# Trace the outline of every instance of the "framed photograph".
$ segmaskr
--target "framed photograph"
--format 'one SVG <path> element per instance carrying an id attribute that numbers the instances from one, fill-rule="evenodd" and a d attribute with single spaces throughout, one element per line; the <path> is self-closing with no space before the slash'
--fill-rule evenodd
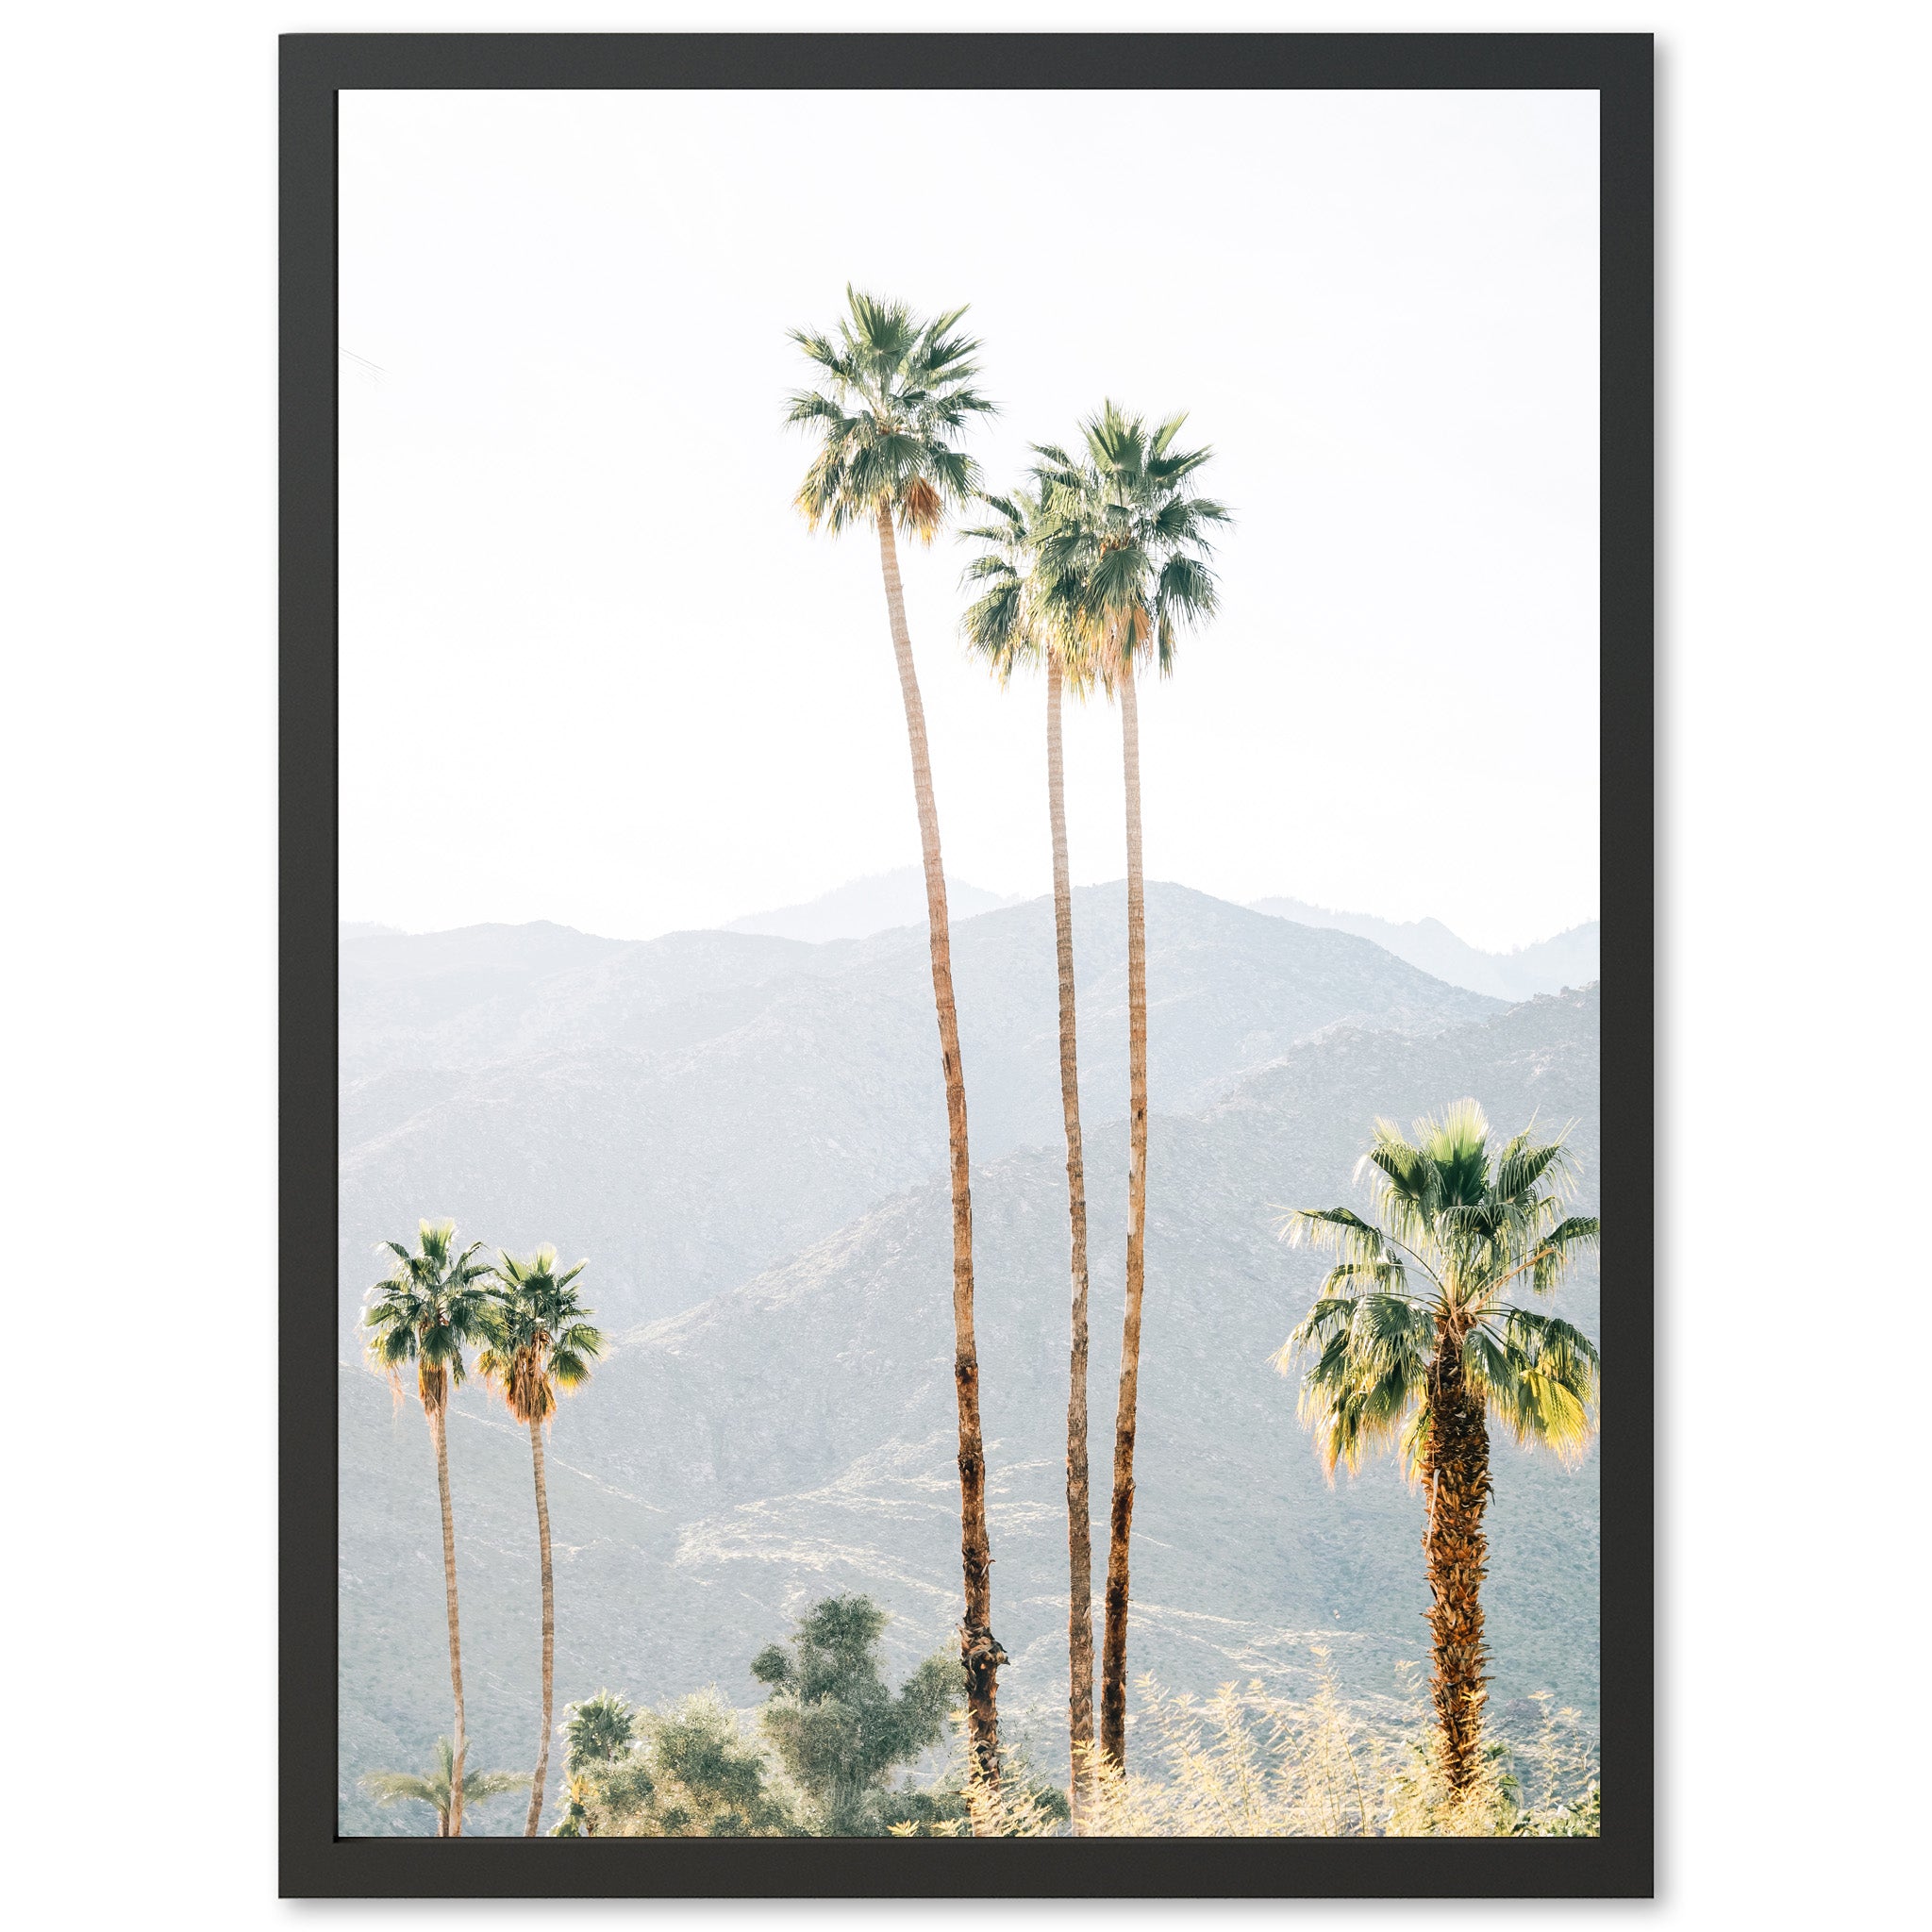
<path id="1" fill-rule="evenodd" d="M 281 1887 L 286 1895 L 1648 1895 L 1652 1888 L 1652 49 L 1644 35 L 708 36 L 291 35 L 282 42 Z"/>

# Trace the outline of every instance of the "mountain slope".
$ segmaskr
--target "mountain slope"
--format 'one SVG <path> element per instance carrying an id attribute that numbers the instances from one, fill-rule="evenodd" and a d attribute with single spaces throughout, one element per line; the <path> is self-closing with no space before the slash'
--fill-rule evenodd
<path id="1" fill-rule="evenodd" d="M 1275 897 L 1252 902 L 1252 909 L 1307 925 L 1346 931 L 1367 939 L 1428 974 L 1450 984 L 1512 1001 L 1591 983 L 1600 976 L 1600 922 L 1593 921 L 1506 955 L 1479 951 L 1435 919 L 1398 923 L 1368 915 L 1317 907 L 1292 898 Z"/>
<path id="2" fill-rule="evenodd" d="M 409 1230 L 423 1213 L 453 1215 L 465 1234 L 518 1249 L 544 1241 L 594 1259 L 605 1313 L 626 1324 L 688 1307 L 835 1231 L 880 1199 L 944 1167 L 944 1119 L 925 940 L 918 928 L 823 946 L 745 934 L 694 933 L 629 945 L 548 928 L 478 928 L 421 940 L 361 940 L 344 947 L 342 1141 L 339 1280 L 344 1327 L 352 1324 L 377 1241 Z M 1431 979 L 1365 941 L 1263 916 L 1173 885 L 1149 887 L 1150 1087 L 1157 1108 L 1197 1109 L 1298 1041 L 1342 1024 L 1424 1032 L 1497 1010 L 1493 1002 Z M 1061 1133 L 1051 904 L 1042 899 L 963 922 L 954 940 L 972 1142 L 976 1159 L 1058 1142 Z M 1084 1105 L 1095 1120 L 1125 1110 L 1124 891 L 1117 884 L 1074 894 Z"/>
<path id="3" fill-rule="evenodd" d="M 1280 1208 L 1352 1199 L 1348 1174 L 1374 1114 L 1410 1115 L 1473 1092 L 1501 1125 L 1575 1119 L 1586 1207 L 1595 1206 L 1600 1002 L 1595 990 L 1424 1034 L 1346 1028 L 1292 1045 L 1195 1114 L 1159 1113 L 1151 1125 L 1148 1291 L 1136 1521 L 1133 1667 L 1187 1689 L 1254 1674 L 1306 1688 L 1325 1644 L 1349 1695 L 1381 1701 L 1397 1691 L 1396 1661 L 1425 1654 L 1420 1503 L 1386 1462 L 1329 1490 L 1270 1357 L 1307 1304 L 1320 1264 L 1274 1237 Z M 869 1589 L 895 1616 L 888 1646 L 902 1667 L 943 1642 L 957 1614 L 958 1524 L 951 1407 L 945 1186 L 938 1175 L 914 1181 L 730 1291 L 633 1332 L 556 1424 L 552 1507 L 558 1545 L 559 1698 L 610 1684 L 654 1701 L 713 1681 L 741 1705 L 757 1699 L 748 1660 L 798 1608 L 835 1588 Z M 1049 1141 L 978 1163 L 975 1213 L 997 1632 L 1015 1660 L 1002 1678 L 1002 1712 L 1053 1763 L 1064 1689 L 1065 1197 L 1060 1155 Z M 354 1793 L 355 1774 L 418 1757 L 445 1724 L 434 1477 L 421 1417 L 355 1367 L 342 1370 L 344 1828 L 391 1829 Z M 1574 1474 L 1498 1443 L 1489 1604 L 1498 1706 L 1542 1687 L 1591 1711 L 1596 1699 L 1596 1482 L 1594 1458 Z M 458 1403 L 452 1442 L 476 1761 L 522 1762 L 535 1720 L 535 1585 L 526 1445 L 470 1390 Z M 1104 1457 L 1117 1358 L 1124 1219 L 1121 1122 L 1095 1114 L 1089 1125 L 1093 1225 L 1095 1454 Z M 1567 1312 L 1596 1332 L 1595 1272 L 1572 1291 Z"/>
<path id="4" fill-rule="evenodd" d="M 848 882 L 814 899 L 746 916 L 727 923 L 724 931 L 776 936 L 813 942 L 867 937 L 893 927 L 924 924 L 926 918 L 924 874 L 920 867 L 908 866 Z M 959 880 L 947 878 L 949 918 L 956 923 L 1015 902 Z"/>

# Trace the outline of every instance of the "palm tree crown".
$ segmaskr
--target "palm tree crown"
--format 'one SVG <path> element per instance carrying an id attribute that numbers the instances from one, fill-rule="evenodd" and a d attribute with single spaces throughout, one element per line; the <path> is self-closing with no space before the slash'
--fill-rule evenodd
<path id="1" fill-rule="evenodd" d="M 1174 443 L 1187 417 L 1177 413 L 1153 427 L 1110 401 L 1081 425 L 1085 452 L 1077 458 L 1054 445 L 1035 445 L 1042 523 L 1038 543 L 1042 589 L 1059 619 L 1097 642 L 1108 682 L 1152 652 L 1163 675 L 1172 671 L 1179 633 L 1214 614 L 1219 600 L 1209 531 L 1233 520 L 1225 506 L 1196 493 L 1196 473 L 1212 457 L 1211 447 L 1178 451 Z"/>
<path id="2" fill-rule="evenodd" d="M 1527 1127 L 1491 1157 L 1489 1123 L 1474 1100 L 1415 1123 L 1413 1142 L 1383 1120 L 1356 1174 L 1370 1178 L 1381 1225 L 1371 1224 L 1345 1208 L 1297 1211 L 1284 1229 L 1289 1239 L 1339 1254 L 1310 1309 L 1274 1359 L 1283 1373 L 1306 1358 L 1300 1410 L 1314 1429 L 1325 1470 L 1358 1467 L 1364 1452 L 1399 1441 L 1411 1479 L 1424 1468 L 1431 1436 L 1431 1365 L 1443 1346 L 1459 1351 L 1463 1384 L 1521 1442 L 1545 1444 L 1568 1461 L 1580 1457 L 1597 1429 L 1601 1363 L 1596 1347 L 1573 1324 L 1504 1299 L 1514 1282 L 1546 1295 L 1564 1279 L 1578 1255 L 1599 1244 L 1599 1220 L 1562 1212 L 1573 1169 L 1561 1137 L 1538 1143 Z"/>
<path id="3" fill-rule="evenodd" d="M 493 1283 L 483 1316 L 488 1343 L 477 1358 L 477 1370 L 501 1391 L 513 1414 L 523 1423 L 543 1422 L 555 1411 L 557 1389 L 573 1390 L 589 1379 L 591 1362 L 604 1352 L 605 1337 L 591 1322 L 574 1285 L 587 1264 L 583 1261 L 559 1274 L 556 1248 L 546 1245 L 522 1260 L 504 1253 L 491 1272 Z"/>
<path id="4" fill-rule="evenodd" d="M 955 331 L 964 307 L 923 322 L 904 304 L 881 301 L 847 286 L 847 312 L 837 325 L 837 338 L 806 328 L 789 334 L 819 370 L 813 385 L 789 397 L 787 422 L 818 431 L 821 445 L 794 501 L 812 527 L 826 524 L 834 533 L 885 508 L 905 529 L 930 542 L 946 509 L 973 494 L 977 466 L 957 447 L 957 438 L 973 415 L 992 413 L 996 406 L 974 390 L 976 340 Z"/>
<path id="5" fill-rule="evenodd" d="M 368 1345 L 370 1357 L 394 1380 L 408 1360 L 417 1363 L 418 1391 L 426 1411 L 438 1414 L 445 1406 L 451 1385 L 464 1380 L 463 1345 L 486 1339 L 489 1294 L 483 1284 L 490 1270 L 475 1258 L 482 1245 L 479 1241 L 458 1253 L 454 1221 L 421 1221 L 414 1253 L 393 1241 L 382 1245 L 396 1257 L 396 1267 L 371 1290 L 363 1319 L 371 1333 Z"/>
<path id="6" fill-rule="evenodd" d="M 392 1804 L 413 1800 L 429 1805 L 437 1814 L 440 1837 L 447 1835 L 452 1801 L 454 1751 L 451 1740 L 441 1736 L 437 1740 L 437 1767 L 426 1774 L 382 1771 L 366 1774 L 360 1782 L 381 1803 Z M 527 1774 L 509 1772 L 466 1772 L 462 1784 L 466 1802 L 475 1802 L 528 1788 Z"/>
<path id="7" fill-rule="evenodd" d="M 1053 660 L 1074 696 L 1084 696 L 1095 675 L 1091 654 L 1075 617 L 1075 598 L 1052 576 L 1041 545 L 1047 521 L 1039 495 L 1016 491 L 1011 496 L 983 495 L 993 521 L 959 531 L 962 539 L 984 546 L 963 572 L 963 582 L 980 592 L 962 617 L 962 631 L 971 651 L 984 659 L 1003 686 L 1017 667 Z"/>

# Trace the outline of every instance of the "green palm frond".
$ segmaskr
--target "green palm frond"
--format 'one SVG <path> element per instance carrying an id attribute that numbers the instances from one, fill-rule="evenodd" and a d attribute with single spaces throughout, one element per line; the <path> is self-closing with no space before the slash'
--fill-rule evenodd
<path id="1" fill-rule="evenodd" d="M 490 1340 L 489 1294 L 483 1283 L 489 1268 L 476 1259 L 481 1242 L 458 1251 L 453 1221 L 421 1222 L 417 1246 L 413 1251 L 393 1241 L 382 1243 L 377 1253 L 396 1256 L 396 1267 L 368 1291 L 361 1323 L 372 1331 L 366 1345 L 372 1361 L 394 1380 L 404 1363 L 418 1362 L 418 1393 L 428 1407 L 440 1406 L 445 1383 L 460 1383 L 465 1377 L 464 1347 Z"/>
<path id="2" fill-rule="evenodd" d="M 391 1772 L 366 1774 L 360 1782 L 378 1801 L 388 1804 L 412 1800 L 425 1803 L 440 1810 L 448 1808 L 449 1784 L 446 1777 L 440 1786 L 430 1778 L 412 1774 Z"/>
<path id="3" fill-rule="evenodd" d="M 1280 1229 L 1290 1247 L 1306 1245 L 1316 1251 L 1337 1253 L 1346 1263 L 1392 1268 L 1395 1282 L 1403 1281 L 1403 1257 L 1391 1245 L 1382 1230 L 1366 1222 L 1343 1206 L 1331 1208 L 1297 1210 L 1284 1220 Z"/>
<path id="4" fill-rule="evenodd" d="M 954 329 L 963 307 L 923 323 L 905 306 L 847 287 L 847 308 L 834 336 L 801 328 L 787 332 L 816 370 L 813 383 L 787 398 L 785 421 L 817 435 L 820 442 L 794 500 L 810 527 L 826 526 L 835 533 L 886 508 L 901 528 L 930 541 L 944 515 L 975 493 L 976 467 L 958 446 L 958 436 L 974 417 L 994 412 L 994 405 L 975 389 L 977 342 Z"/>
<path id="5" fill-rule="evenodd" d="M 547 1244 L 521 1258 L 503 1252 L 492 1269 L 488 1349 L 478 1358 L 477 1369 L 504 1398 L 513 1414 L 525 1423 L 545 1421 L 555 1410 L 557 1390 L 575 1390 L 590 1378 L 592 1361 L 606 1350 L 606 1337 L 590 1320 L 575 1284 L 588 1263 L 581 1260 L 565 1271 L 558 1268 L 557 1249 Z"/>
<path id="6" fill-rule="evenodd" d="M 1538 1244 L 1529 1272 L 1533 1290 L 1540 1294 L 1550 1294 L 1565 1276 L 1575 1256 L 1600 1248 L 1600 1221 L 1595 1217 L 1570 1217 L 1557 1226 Z"/>
<path id="7" fill-rule="evenodd" d="M 984 659 L 1002 685 L 1018 665 L 1041 662 L 1050 657 L 1060 672 L 1064 688 L 1076 697 L 1086 694 L 1096 675 L 1090 638 L 1081 631 L 1074 604 L 1040 544 L 1046 519 L 1038 495 L 1016 491 L 1010 496 L 981 495 L 998 521 L 961 531 L 962 538 L 984 546 L 966 565 L 961 582 L 985 588 L 962 617 L 961 631 L 970 651 Z"/>
<path id="8" fill-rule="evenodd" d="M 530 1774 L 511 1771 L 498 1771 L 473 1773 L 466 1771 L 464 1778 L 464 1797 L 467 1804 L 514 1792 L 528 1793 L 531 1788 L 532 1778 Z"/>
<path id="9" fill-rule="evenodd" d="M 436 1742 L 436 1768 L 425 1774 L 383 1770 L 365 1774 L 359 1782 L 381 1803 L 388 1804 L 413 1801 L 426 1804 L 445 1822 L 450 1811 L 454 1771 L 454 1752 L 450 1738 L 441 1736 Z M 531 1774 L 505 1771 L 473 1771 L 466 1766 L 462 1779 L 465 1806 L 515 1791 L 529 1792 L 532 1781 Z"/>
<path id="10" fill-rule="evenodd" d="M 1600 1246 L 1598 1219 L 1564 1214 L 1562 1203 L 1574 1171 L 1560 1135 L 1542 1141 L 1527 1128 L 1491 1154 L 1489 1122 L 1473 1098 L 1415 1123 L 1412 1141 L 1381 1119 L 1356 1171 L 1374 1197 L 1377 1219 L 1369 1222 L 1346 1208 L 1296 1211 L 1281 1226 L 1285 1239 L 1339 1255 L 1308 1312 L 1274 1359 L 1283 1373 L 1302 1367 L 1301 1409 L 1327 1472 L 1397 1438 L 1412 1476 L 1428 1450 L 1430 1363 L 1443 1347 L 1459 1351 L 1467 1384 L 1519 1441 L 1545 1445 L 1568 1463 L 1585 1453 L 1600 1422 L 1600 1360 L 1595 1345 L 1574 1325 L 1504 1299 L 1510 1283 L 1523 1276 L 1539 1295 L 1555 1291 L 1579 1256 Z M 1420 1291 L 1409 1292 L 1409 1263 Z"/>
<path id="11" fill-rule="evenodd" d="M 1464 1343 L 1464 1373 L 1520 1443 L 1547 1446 L 1568 1464 L 1581 1460 L 1597 1430 L 1600 1395 L 1600 1355 L 1589 1339 L 1568 1323 L 1521 1307 L 1509 1307 L 1504 1314 L 1500 1330 L 1483 1324 L 1472 1329 Z"/>
<path id="12" fill-rule="evenodd" d="M 1191 480 L 1212 450 L 1175 451 L 1171 445 L 1186 417 L 1172 416 L 1153 430 L 1110 400 L 1080 425 L 1082 455 L 1054 444 L 1034 444 L 1033 480 L 1040 507 L 1038 551 L 1074 631 L 1096 641 L 1107 680 L 1134 669 L 1150 652 L 1163 675 L 1172 669 L 1179 635 L 1215 614 L 1218 600 L 1208 529 L 1232 521 L 1226 508 L 1198 496 Z"/>
<path id="13" fill-rule="evenodd" d="M 1306 1361 L 1298 1407 L 1301 1419 L 1312 1428 L 1324 1472 L 1331 1479 L 1339 1463 L 1355 1473 L 1365 1454 L 1395 1441 L 1424 1392 L 1434 1341 L 1434 1321 L 1428 1308 L 1407 1296 L 1375 1290 L 1354 1293 L 1323 1294 L 1274 1360 L 1284 1374 Z"/>

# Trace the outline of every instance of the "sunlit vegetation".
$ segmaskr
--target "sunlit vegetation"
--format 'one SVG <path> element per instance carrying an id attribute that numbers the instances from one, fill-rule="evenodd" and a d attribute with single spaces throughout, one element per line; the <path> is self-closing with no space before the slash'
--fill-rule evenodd
<path id="1" fill-rule="evenodd" d="M 1135 1768 L 1125 1772 L 1105 1759 L 1095 1766 L 1089 1831 L 1099 1836 L 1167 1837 L 1595 1836 L 1600 1823 L 1600 1790 L 1593 1739 L 1574 1711 L 1552 1711 L 1545 1698 L 1537 1735 L 1513 1753 L 1498 1743 L 1482 1752 L 1474 1776 L 1458 1789 L 1445 1775 L 1439 1732 L 1417 1722 L 1407 1731 L 1373 1724 L 1324 1685 L 1302 1702 L 1272 1695 L 1257 1682 L 1224 1686 L 1206 1699 L 1168 1692 L 1144 1675 L 1136 1682 Z M 966 1795 L 978 1832 L 1012 1836 L 1056 1836 L 1065 1830 L 1060 1810 L 1008 1789 L 994 1793 L 974 1788 Z M 944 1824 L 929 1828 L 950 1836 L 965 1827 Z"/>

